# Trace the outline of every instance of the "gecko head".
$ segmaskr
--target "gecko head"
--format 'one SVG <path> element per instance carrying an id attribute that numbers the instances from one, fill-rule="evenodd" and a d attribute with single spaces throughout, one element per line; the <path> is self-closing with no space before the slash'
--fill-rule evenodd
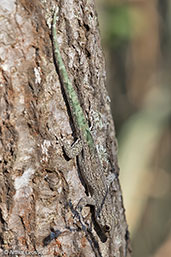
<path id="1" fill-rule="evenodd" d="M 111 212 L 110 215 L 107 214 L 105 210 L 105 209 L 102 208 L 102 209 L 98 215 L 95 215 L 94 220 L 93 218 L 96 232 L 101 240 L 102 242 L 106 242 L 106 241 L 110 234 L 112 230 L 113 224 L 113 217 Z"/>

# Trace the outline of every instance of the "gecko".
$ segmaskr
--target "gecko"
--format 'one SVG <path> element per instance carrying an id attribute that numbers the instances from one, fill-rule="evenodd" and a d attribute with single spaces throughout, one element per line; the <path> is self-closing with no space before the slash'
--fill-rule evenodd
<path id="1" fill-rule="evenodd" d="M 112 201 L 111 197 L 109 193 L 109 187 L 115 178 L 115 174 L 112 171 L 107 178 L 104 173 L 104 172 L 96 146 L 87 120 L 82 107 L 81 106 L 77 93 L 70 80 L 66 68 L 62 59 L 57 40 L 56 20 L 57 18 L 57 10 L 55 10 L 53 15 L 52 26 L 52 41 L 54 60 L 57 72 L 59 76 L 63 89 L 65 93 L 76 132 L 77 140 L 72 146 L 67 145 L 69 144 L 64 144 L 64 151 L 69 158 L 73 158 L 77 156 L 80 169 L 81 176 L 86 186 L 89 195 L 83 198 L 81 198 L 76 207 L 76 210 L 81 214 L 82 209 L 86 206 L 91 206 L 93 210 L 92 218 L 96 232 L 102 242 L 106 242 L 110 232 L 114 229 L 114 218 L 112 206 Z"/>

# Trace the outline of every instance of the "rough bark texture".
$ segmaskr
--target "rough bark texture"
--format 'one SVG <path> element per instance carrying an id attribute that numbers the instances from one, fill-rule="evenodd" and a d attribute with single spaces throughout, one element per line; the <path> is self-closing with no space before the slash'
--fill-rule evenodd
<path id="1" fill-rule="evenodd" d="M 109 99 L 105 86 L 105 72 L 104 57 L 102 52 L 97 24 L 97 17 L 95 12 L 94 1 L 79 0 L 39 1 L 22 0 L 18 1 L 11 0 L 7 1 L 0 1 L 1 26 L 0 49 L 1 70 L 0 87 L 0 256 L 4 256 L 9 253 L 15 256 L 28 254 L 46 256 L 126 256 L 128 235 L 119 181 L 116 179 L 111 188 L 110 192 L 113 196 L 113 207 L 116 211 L 117 224 L 115 237 L 102 243 L 93 229 L 93 238 L 89 237 L 81 228 L 80 224 L 75 224 L 73 214 L 68 204 L 70 198 L 74 207 L 81 197 L 85 196 L 85 189 L 80 180 L 76 160 L 68 160 L 65 156 L 57 139 L 62 136 L 72 142 L 74 137 L 74 132 L 66 104 L 61 90 L 61 86 L 54 65 L 52 52 L 51 29 L 52 14 L 55 6 L 59 6 L 58 34 L 61 52 L 70 77 L 74 84 L 90 124 L 92 132 L 102 160 L 105 172 L 114 167 L 117 173 L 117 149 L 114 128 L 110 110 Z M 91 222 L 90 208 L 86 207 L 82 214 Z M 111 253 L 109 245 L 111 240 L 116 250 Z"/>

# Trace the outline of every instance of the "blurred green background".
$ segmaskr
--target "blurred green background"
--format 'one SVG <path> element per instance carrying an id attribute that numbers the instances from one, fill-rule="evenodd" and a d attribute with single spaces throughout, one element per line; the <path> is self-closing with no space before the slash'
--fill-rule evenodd
<path id="1" fill-rule="evenodd" d="M 96 0 L 98 12 L 102 42 L 106 60 L 108 92 L 112 101 L 111 106 L 114 119 L 119 146 L 119 154 L 120 178 L 126 211 L 126 215 L 130 233 L 133 253 L 132 257 L 167 257 L 171 256 L 171 125 L 171 29 L 171 0 Z"/>

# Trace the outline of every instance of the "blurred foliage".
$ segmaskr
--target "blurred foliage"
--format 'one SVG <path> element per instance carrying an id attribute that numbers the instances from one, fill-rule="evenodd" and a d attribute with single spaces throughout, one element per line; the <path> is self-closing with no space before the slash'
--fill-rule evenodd
<path id="1" fill-rule="evenodd" d="M 171 256 L 171 247 L 169 247 L 171 240 L 171 125 L 171 92 L 170 88 L 171 82 L 171 11 L 171 0 L 128 0 L 97 0 L 101 34 L 105 53 L 107 68 L 107 79 L 108 89 L 112 102 L 111 106 L 114 118 L 117 135 L 119 142 L 119 164 L 121 169 L 120 178 L 126 210 L 126 214 L 131 235 L 134 257 L 166 257 Z"/>
<path id="2" fill-rule="evenodd" d="M 106 14 L 105 21 L 108 26 L 105 26 L 105 34 L 106 38 L 105 39 L 110 47 L 119 47 L 123 42 L 128 40 L 131 36 L 132 31 L 131 26 L 132 28 L 131 20 L 131 16 L 129 8 L 127 6 L 123 6 L 117 5 L 119 6 L 106 6 L 105 10 Z M 114 38 L 115 40 L 112 39 Z"/>

